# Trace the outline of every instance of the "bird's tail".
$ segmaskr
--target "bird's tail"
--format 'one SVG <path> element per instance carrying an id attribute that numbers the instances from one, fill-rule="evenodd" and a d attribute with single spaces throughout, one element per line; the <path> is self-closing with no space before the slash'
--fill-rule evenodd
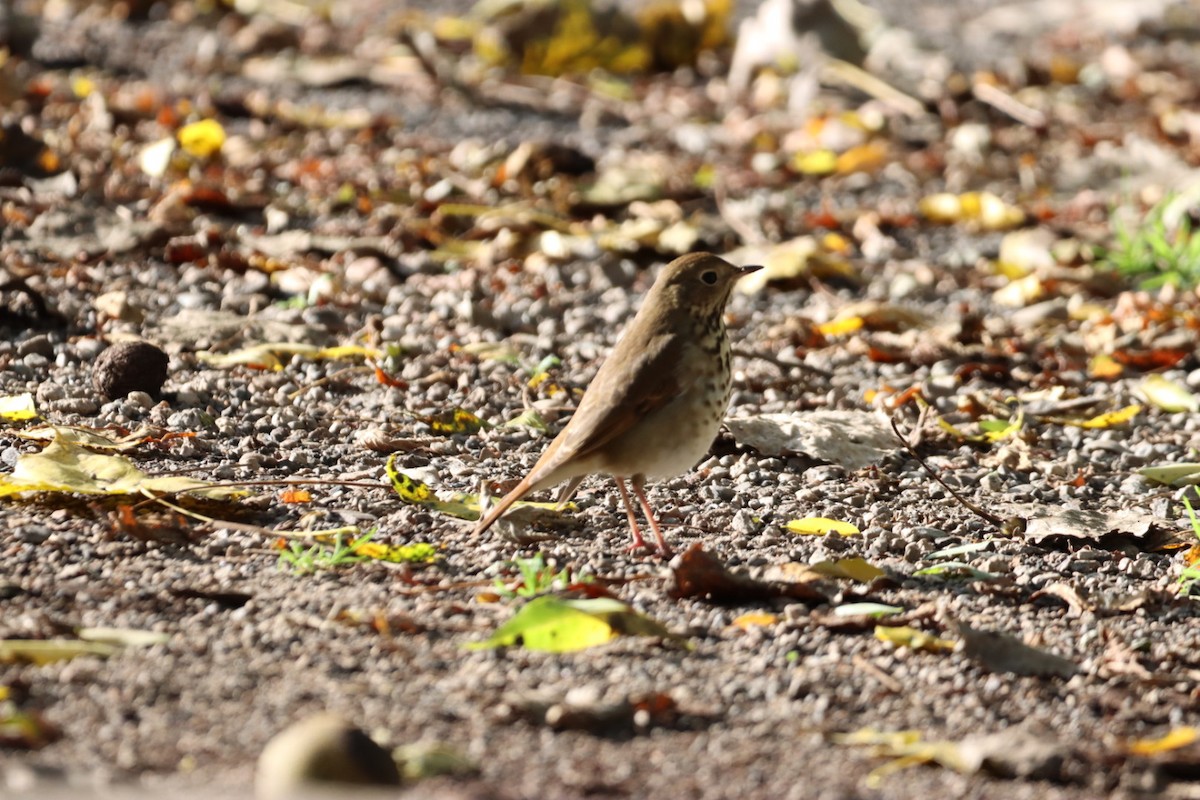
<path id="1" fill-rule="evenodd" d="M 488 512 L 478 523 L 473 531 L 473 535 L 478 535 L 483 533 L 487 530 L 514 504 L 530 492 L 532 485 L 527 477 L 521 481 L 494 506 Z"/>

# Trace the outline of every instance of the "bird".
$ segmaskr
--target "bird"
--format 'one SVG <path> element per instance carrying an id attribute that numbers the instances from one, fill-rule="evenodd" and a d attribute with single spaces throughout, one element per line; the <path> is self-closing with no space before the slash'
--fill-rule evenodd
<path id="1" fill-rule="evenodd" d="M 515 503 L 530 493 L 567 482 L 557 499 L 561 505 L 571 498 L 586 475 L 607 474 L 614 478 L 625 508 L 632 537 L 631 552 L 647 549 L 625 481 L 629 481 L 655 537 L 659 555 L 667 558 L 671 553 L 643 489 L 648 478 L 671 478 L 693 468 L 707 453 L 723 419 L 732 390 L 731 351 L 724 320 L 725 309 L 738 279 L 762 268 L 758 266 L 737 266 L 711 253 L 699 252 L 682 256 L 665 265 L 640 308 L 586 390 L 574 414 L 523 479 L 478 521 L 473 534 L 483 534 Z"/>

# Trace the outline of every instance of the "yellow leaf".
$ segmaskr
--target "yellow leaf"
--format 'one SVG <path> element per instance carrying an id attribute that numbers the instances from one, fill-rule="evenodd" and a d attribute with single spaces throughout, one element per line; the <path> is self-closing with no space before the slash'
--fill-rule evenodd
<path id="1" fill-rule="evenodd" d="M 95 83 L 91 78 L 84 76 L 77 76 L 71 82 L 71 86 L 72 92 L 77 99 L 84 99 L 91 95 L 96 89 Z"/>
<path id="2" fill-rule="evenodd" d="M 962 196 L 963 206 L 969 218 L 978 220 L 985 230 L 1003 230 L 1021 225 L 1025 220 L 1025 215 L 1021 210 L 1007 204 L 1000 197 L 988 192 L 968 193 Z"/>
<path id="3" fill-rule="evenodd" d="M 824 250 L 834 253 L 845 255 L 850 252 L 852 246 L 850 240 L 838 233 L 834 232 L 828 232 L 821 238 L 820 245 Z"/>
<path id="4" fill-rule="evenodd" d="M 1141 395 L 1150 403 L 1165 411 L 1174 413 L 1181 412 L 1195 412 L 1200 411 L 1200 399 L 1184 386 L 1167 378 L 1160 374 L 1152 374 L 1144 379 L 1138 389 Z"/>
<path id="5" fill-rule="evenodd" d="M 879 640 L 891 644 L 896 647 L 907 647 L 914 650 L 933 652 L 946 652 L 953 651 L 957 645 L 955 641 L 941 638 L 929 633 L 906 626 L 891 627 L 885 626 L 875 626 L 875 637 Z"/>
<path id="6" fill-rule="evenodd" d="M 873 789 L 881 788 L 885 779 L 894 773 L 912 766 L 935 762 L 962 773 L 972 773 L 977 766 L 963 755 L 962 749 L 957 743 L 948 741 L 923 742 L 920 732 L 914 731 L 887 732 L 867 728 L 833 737 L 835 743 L 846 745 L 870 746 L 876 756 L 893 758 L 894 760 L 872 771 L 866 778 L 866 784 Z"/>
<path id="7" fill-rule="evenodd" d="M 878 168 L 886 162 L 887 156 L 887 147 L 881 142 L 874 141 L 853 147 L 837 156 L 836 163 L 836 172 L 842 175 L 860 171 L 868 171 Z"/>
<path id="8" fill-rule="evenodd" d="M 486 423 L 474 414 L 461 408 L 457 407 L 450 411 L 426 419 L 434 433 L 441 435 L 473 434 L 485 427 Z"/>
<path id="9" fill-rule="evenodd" d="M 395 491 L 405 503 L 420 505 L 427 505 L 430 501 L 435 499 L 432 491 L 427 484 L 421 481 L 395 469 L 394 464 L 395 455 L 393 454 L 389 459 L 386 469 Z"/>
<path id="10" fill-rule="evenodd" d="M 106 658 L 120 651 L 120 646 L 99 642 L 90 642 L 72 639 L 28 640 L 10 639 L 0 641 L 0 663 L 29 663 L 39 666 L 73 658 L 84 655 L 91 655 Z"/>
<path id="11" fill-rule="evenodd" d="M 403 502 L 420 506 L 458 518 L 472 521 L 480 519 L 479 500 L 478 495 L 463 493 L 453 493 L 448 500 L 440 500 L 428 485 L 418 479 L 399 471 L 395 465 L 396 454 L 392 454 L 385 466 L 385 471 L 391 482 L 394 490 Z M 561 506 L 555 502 L 539 502 L 519 501 L 512 508 L 532 508 L 556 512 L 576 509 L 573 503 L 568 503 Z"/>
<path id="12" fill-rule="evenodd" d="M 178 131 L 177 135 L 181 148 L 190 155 L 200 158 L 208 158 L 220 151 L 226 140 L 226 134 L 224 129 L 218 121 L 210 119 L 205 119 L 185 126 Z"/>
<path id="13" fill-rule="evenodd" d="M 1200 728 L 1185 726 L 1173 729 L 1163 736 L 1156 739 L 1141 739 L 1131 742 L 1128 747 L 1129 752 L 1136 755 L 1148 756 L 1177 749 L 1188 746 L 1200 739 Z"/>
<path id="14" fill-rule="evenodd" d="M 921 199 L 918 204 L 919 211 L 931 221 L 945 223 L 970 222 L 986 230 L 1003 230 L 1019 226 L 1025 221 L 1025 214 L 1019 209 L 1004 202 L 1000 197 L 988 192 L 970 192 L 959 195 L 944 193 L 930 195 Z"/>
<path id="15" fill-rule="evenodd" d="M 1101 354 L 1095 356 L 1090 360 L 1088 368 L 1088 375 L 1090 377 L 1102 380 L 1112 380 L 1120 377 L 1124 370 L 1124 366 L 1108 355 Z"/>
<path id="16" fill-rule="evenodd" d="M 226 354 L 198 353 L 198 360 L 215 367 L 228 367 L 241 365 L 253 368 L 278 371 L 283 369 L 284 359 L 298 356 L 315 360 L 349 360 L 363 358 L 378 358 L 383 356 L 379 350 L 355 345 L 328 347 L 323 348 L 308 344 L 284 342 L 269 342 L 250 346 Z"/>
<path id="17" fill-rule="evenodd" d="M 824 175 L 834 173 L 838 166 L 838 156 L 831 150 L 824 149 L 808 152 L 798 153 L 792 158 L 791 165 L 795 171 L 805 175 Z"/>
<path id="18" fill-rule="evenodd" d="M 120 452 L 133 450 L 146 441 L 163 438 L 161 432 L 145 426 L 127 434 L 123 434 L 116 431 L 78 426 L 42 425 L 32 428 L 19 431 L 12 431 L 13 435 L 30 440 L 48 443 L 57 439 L 62 442 L 81 446 L 89 450 L 107 450 Z"/>
<path id="19" fill-rule="evenodd" d="M 864 319 L 860 316 L 852 316 L 844 318 L 831 321 L 817 326 L 817 331 L 823 335 L 833 337 L 855 332 L 863 328 L 865 323 Z"/>
<path id="20" fill-rule="evenodd" d="M 862 583 L 868 583 L 878 578 L 886 575 L 885 571 L 861 558 L 855 557 L 834 561 L 823 561 L 812 565 L 812 570 L 827 577 L 847 579 Z"/>
<path id="21" fill-rule="evenodd" d="M 38 417 L 34 397 L 31 392 L 17 395 L 0 396 L 0 420 L 12 422 L 34 419 Z"/>
<path id="22" fill-rule="evenodd" d="M 1142 409 L 1141 405 L 1134 404 L 1120 409 L 1083 420 L 1066 420 L 1064 424 L 1087 429 L 1104 429 L 1118 426 L 1132 420 Z"/>
<path id="23" fill-rule="evenodd" d="M 1045 294 L 1045 286 L 1038 274 L 1030 274 L 1012 281 L 993 293 L 993 299 L 999 304 L 1012 308 L 1021 308 L 1029 305 L 1041 299 Z"/>
<path id="24" fill-rule="evenodd" d="M 815 535 L 822 536 L 833 533 L 843 536 L 851 536 L 859 534 L 860 530 L 851 523 L 839 520 L 819 517 L 808 517 L 801 519 L 791 520 L 784 525 L 785 529 L 798 534 Z"/>
<path id="25" fill-rule="evenodd" d="M 844 734 L 835 734 L 831 737 L 832 741 L 838 744 L 864 746 L 875 746 L 891 748 L 899 748 L 908 747 L 918 744 L 922 741 L 922 734 L 915 730 L 889 731 L 882 731 L 872 728 L 863 728 Z"/>
<path id="26" fill-rule="evenodd" d="M 65 441 L 55 440 L 41 452 L 21 455 L 11 473 L 0 476 L 0 497 L 30 492 L 64 492 L 86 494 L 126 495 L 130 494 L 149 495 L 181 493 L 213 499 L 226 499 L 246 495 L 245 490 L 215 486 L 205 481 L 179 476 L 151 477 L 139 469 L 129 460 L 121 456 L 97 454 Z"/>
<path id="27" fill-rule="evenodd" d="M 736 618 L 731 622 L 731 626 L 746 630 L 753 627 L 760 626 L 767 626 L 775 624 L 779 619 L 778 615 L 765 612 L 749 612 Z"/>
<path id="28" fill-rule="evenodd" d="M 991 443 L 1002 441 L 1013 436 L 1023 428 L 1023 409 L 1018 409 L 1016 416 L 1010 420 L 1003 420 L 989 417 L 980 420 L 979 425 L 982 431 L 978 434 L 969 434 L 940 416 L 936 418 L 939 427 L 959 439 L 972 442 Z"/>
<path id="29" fill-rule="evenodd" d="M 424 564 L 434 563 L 438 558 L 437 547 L 427 543 L 415 543 L 404 545 L 388 545 L 372 541 L 368 541 L 358 545 L 351 543 L 354 553 L 369 559 L 393 563 Z"/>
<path id="30" fill-rule="evenodd" d="M 918 210 L 928 219 L 934 222 L 948 223 L 959 221 L 963 215 L 961 203 L 956 195 L 949 193 L 937 193 L 923 198 L 918 202 Z"/>
<path id="31" fill-rule="evenodd" d="M 380 358 L 384 355 L 378 349 L 357 345 L 341 345 L 321 348 L 312 357 L 323 360 L 354 360 L 370 358 Z"/>

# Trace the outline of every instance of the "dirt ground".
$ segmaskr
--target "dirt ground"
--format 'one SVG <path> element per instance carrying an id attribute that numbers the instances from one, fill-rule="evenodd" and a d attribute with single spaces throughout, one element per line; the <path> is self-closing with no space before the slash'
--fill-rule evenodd
<path id="1" fill-rule="evenodd" d="M 32 432 L 46 423 L 133 437 L 98 453 L 151 474 L 242 484 L 250 495 L 206 500 L 48 491 L 0 495 L 0 647 L 54 640 L 88 651 L 48 663 L 0 648 L 0 793 L 7 797 L 251 796 L 260 752 L 287 725 L 328 710 L 398 755 L 404 782 L 383 797 L 995 798 L 1200 797 L 1200 586 L 1186 591 L 1196 541 L 1179 490 L 1139 471 L 1199 461 L 1200 299 L 1180 258 L 1177 284 L 1161 288 L 1121 268 L 1120 237 L 1156 206 L 1200 222 L 1200 2 L 1058 2 L 876 4 L 879 16 L 816 14 L 794 38 L 779 21 L 742 29 L 749 44 L 696 51 L 702 35 L 680 21 L 640 39 L 658 66 L 632 79 L 574 68 L 568 78 L 522 75 L 512 60 L 489 68 L 423 4 L 246 5 L 16 2 L 0 24 L 9 52 L 0 69 L 0 398 L 31 394 L 39 419 L 0 418 L 0 477 L 21 477 L 48 444 Z M 697 469 L 649 488 L 677 557 L 628 553 L 624 511 L 608 479 L 587 480 L 572 510 L 472 536 L 462 494 L 511 488 L 551 440 L 665 262 L 697 249 L 769 266 L 764 283 L 735 294 L 727 315 L 736 358 L 731 417 L 797 424 L 804 442 L 765 443 L 731 422 Z M 664 627 L 571 652 L 466 647 L 489 639 L 539 589 L 558 598 L 608 594 Z M 169 356 L 165 384 L 154 392 L 154 358 L 133 365 L 134 393 L 108 400 L 94 381 L 107 345 L 143 337 Z M 489 27 L 532 63 L 555 53 L 554 22 L 515 16 Z M 335 537 L 287 539 L 307 531 L 374 533 L 359 556 L 331 564 Z M 812 516 L 853 524 L 853 535 L 799 535 L 788 524 Z M 387 476 L 391 467 L 433 488 L 437 498 L 401 497 Z M 775 47 L 801 55 L 798 71 L 765 69 Z M 743 582 L 695 571 L 700 548 Z M 758 3 L 739 3 L 730 26 L 756 17 Z M 544 586 L 519 572 L 541 553 Z M 691 64 L 667 68 L 667 41 Z"/>

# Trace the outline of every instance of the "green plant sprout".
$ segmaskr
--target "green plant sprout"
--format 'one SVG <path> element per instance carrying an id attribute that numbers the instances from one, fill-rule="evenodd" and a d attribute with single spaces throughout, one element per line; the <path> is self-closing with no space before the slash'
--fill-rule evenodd
<path id="1" fill-rule="evenodd" d="M 1200 565 L 1195 564 L 1184 567 L 1178 579 L 1180 593 L 1186 596 L 1192 596 L 1192 592 L 1200 587 Z M 1200 522 L 1188 498 L 1183 496 L 1183 500 L 1194 535 L 1200 543 Z"/>
<path id="2" fill-rule="evenodd" d="M 1115 222 L 1115 242 L 1105 255 L 1104 261 L 1126 279 L 1136 281 L 1140 289 L 1153 290 L 1168 284 L 1187 289 L 1200 283 L 1200 231 L 1195 230 L 1188 214 L 1181 214 L 1172 231 L 1165 212 L 1174 199 L 1169 195 L 1151 209 L 1137 226 L 1131 226 L 1121 222 Z"/>
<path id="3" fill-rule="evenodd" d="M 585 574 L 572 576 L 569 566 L 557 572 L 546 564 L 543 554 L 539 552 L 530 558 L 512 560 L 509 564 L 517 569 L 521 581 L 512 589 L 503 578 L 496 578 L 494 584 L 497 593 L 504 597 L 511 598 L 519 597 L 530 598 L 559 589 L 564 589 L 575 583 L 590 583 L 593 576 Z"/>
<path id="4" fill-rule="evenodd" d="M 324 569 L 334 569 L 368 560 L 368 556 L 360 555 L 358 551 L 364 545 L 375 535 L 378 529 L 373 529 L 357 538 L 338 533 L 331 544 L 317 543 L 307 546 L 298 541 L 291 542 L 288 548 L 281 551 L 276 566 L 282 570 L 289 569 L 296 575 L 308 575 Z"/>

